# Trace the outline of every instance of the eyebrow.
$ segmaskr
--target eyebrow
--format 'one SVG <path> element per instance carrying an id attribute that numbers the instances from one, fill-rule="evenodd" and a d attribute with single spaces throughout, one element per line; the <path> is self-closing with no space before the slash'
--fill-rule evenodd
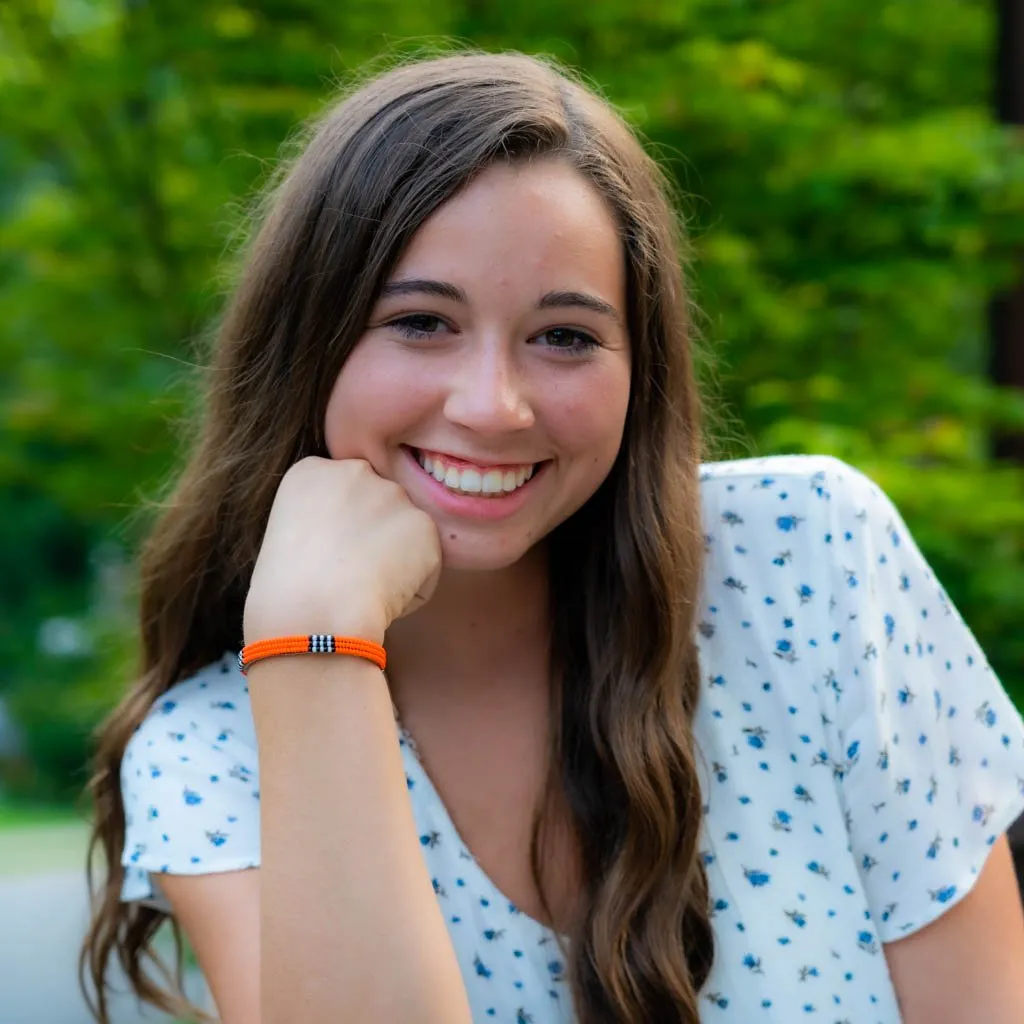
<path id="1" fill-rule="evenodd" d="M 538 302 L 536 308 L 540 310 L 569 307 L 583 308 L 607 317 L 620 327 L 624 326 L 621 316 L 614 306 L 603 300 L 587 293 L 568 290 L 547 292 Z M 468 297 L 465 291 L 457 286 L 446 282 L 427 279 L 407 279 L 386 283 L 381 292 L 381 298 L 385 298 L 415 294 L 425 294 L 468 305 Z"/>

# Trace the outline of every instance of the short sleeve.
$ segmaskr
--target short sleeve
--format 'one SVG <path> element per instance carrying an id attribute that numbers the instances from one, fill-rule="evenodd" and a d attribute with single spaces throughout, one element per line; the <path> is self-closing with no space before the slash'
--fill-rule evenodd
<path id="1" fill-rule="evenodd" d="M 828 474 L 828 520 L 822 541 L 831 554 L 830 667 L 821 683 L 832 768 L 845 809 L 850 842 L 880 937 L 885 941 L 900 939 L 936 919 L 970 890 L 994 842 L 1024 810 L 1024 723 L 962 619 L 945 594 L 888 497 L 862 473 L 835 461 Z"/>
<path id="2" fill-rule="evenodd" d="M 121 786 L 125 809 L 125 842 L 122 858 L 125 874 L 121 896 L 123 901 L 137 900 L 167 908 L 154 877 L 162 873 L 193 875 L 242 869 L 259 865 L 259 795 L 258 764 L 248 694 L 244 677 L 228 658 L 174 687 L 158 699 L 128 743 L 121 765 Z"/>

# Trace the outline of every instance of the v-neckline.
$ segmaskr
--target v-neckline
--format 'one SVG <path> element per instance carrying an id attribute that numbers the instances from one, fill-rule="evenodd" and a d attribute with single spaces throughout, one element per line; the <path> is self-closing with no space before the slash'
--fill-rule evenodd
<path id="1" fill-rule="evenodd" d="M 418 770 L 429 795 L 433 798 L 439 810 L 443 825 L 456 840 L 461 850 L 477 875 L 480 883 L 495 899 L 504 902 L 509 908 L 514 908 L 519 918 L 545 938 L 557 937 L 568 944 L 569 938 L 542 923 L 519 908 L 517 904 L 503 893 L 482 867 L 458 831 L 440 794 L 436 788 L 419 753 L 415 739 L 402 723 L 397 707 L 392 700 L 392 706 L 397 730 L 402 741 L 401 745 L 408 749 L 410 757 Z"/>

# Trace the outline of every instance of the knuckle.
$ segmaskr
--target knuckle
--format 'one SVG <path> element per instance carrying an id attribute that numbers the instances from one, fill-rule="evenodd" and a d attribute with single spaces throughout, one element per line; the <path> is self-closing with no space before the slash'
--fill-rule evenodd
<path id="1" fill-rule="evenodd" d="M 345 459 L 341 460 L 332 461 L 331 465 L 334 473 L 341 478 L 348 478 L 355 479 L 360 476 L 361 469 L 364 465 L 363 460 Z"/>
<path id="2" fill-rule="evenodd" d="M 400 509 L 410 505 L 406 492 L 402 486 L 396 482 L 385 478 L 378 478 L 380 482 L 380 493 L 391 505 Z"/>
<path id="3" fill-rule="evenodd" d="M 283 480 L 293 480 L 299 478 L 304 478 L 312 475 L 316 473 L 318 468 L 317 463 L 324 461 L 314 456 L 306 456 L 292 464 L 284 473 Z"/>
<path id="4" fill-rule="evenodd" d="M 418 513 L 417 520 L 417 526 L 420 533 L 424 540 L 429 546 L 430 551 L 435 557 L 439 558 L 441 554 L 441 544 L 438 530 L 433 520 L 426 512 L 416 509 Z"/>

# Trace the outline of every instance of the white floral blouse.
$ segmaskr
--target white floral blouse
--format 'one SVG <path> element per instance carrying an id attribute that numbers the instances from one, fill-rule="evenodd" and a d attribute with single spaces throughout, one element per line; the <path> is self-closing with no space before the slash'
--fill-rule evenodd
<path id="1" fill-rule="evenodd" d="M 702 992 L 702 1020 L 710 1024 L 792 1023 L 803 1019 L 831 1024 L 893 1024 L 901 1018 L 881 945 L 910 934 L 943 914 L 970 890 L 993 843 L 1024 809 L 1024 724 L 886 496 L 861 473 L 831 457 L 783 456 L 702 466 L 702 500 L 707 556 L 698 639 L 704 683 L 695 725 L 705 798 L 701 846 L 709 877 L 716 944 L 715 966 Z M 122 898 L 164 906 L 158 875 L 235 871 L 260 863 L 258 760 L 248 693 L 231 651 L 159 698 L 127 747 L 121 770 L 127 818 Z M 422 851 L 461 966 L 476 1022 L 551 1024 L 575 1020 L 562 957 L 552 932 L 518 910 L 485 875 L 459 837 L 402 724 L 395 722 Z"/>

